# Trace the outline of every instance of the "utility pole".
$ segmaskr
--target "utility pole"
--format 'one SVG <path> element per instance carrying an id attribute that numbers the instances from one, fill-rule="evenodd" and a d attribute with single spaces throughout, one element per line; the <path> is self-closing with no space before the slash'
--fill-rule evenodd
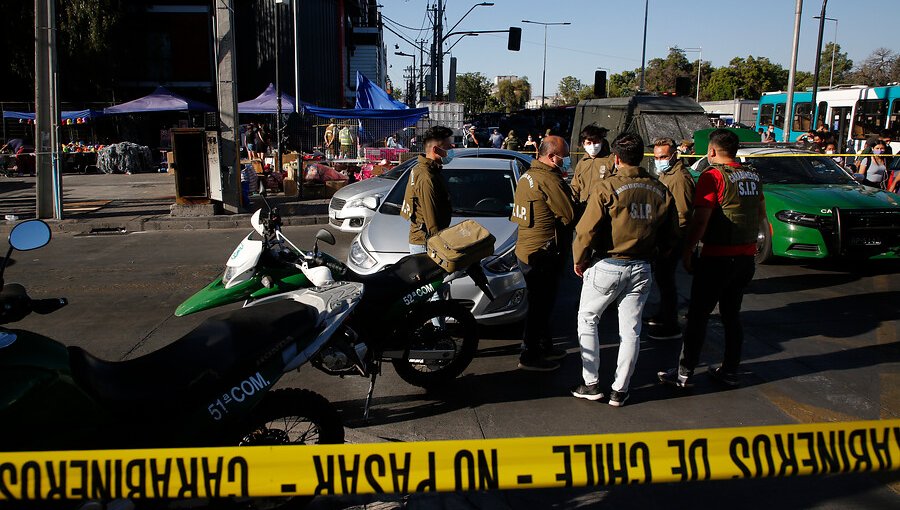
<path id="1" fill-rule="evenodd" d="M 36 42 L 35 63 L 35 125 L 36 173 L 36 217 L 45 219 L 50 218 L 61 218 L 61 192 L 54 194 L 58 177 L 54 171 L 53 158 L 55 137 L 54 132 L 59 119 L 54 117 L 57 112 L 54 82 L 56 70 L 50 66 L 55 63 L 53 47 L 56 37 L 51 33 L 55 24 L 51 16 L 55 16 L 55 0 L 35 0 L 35 38 Z"/>
<path id="2" fill-rule="evenodd" d="M 437 80 L 436 87 L 438 100 L 443 100 L 443 17 L 444 11 L 443 0 L 437 0 L 436 33 L 436 55 L 437 59 L 436 63 L 437 67 Z"/>
<path id="3" fill-rule="evenodd" d="M 237 75 L 234 55 L 235 45 L 233 26 L 233 0 L 222 0 L 215 2 L 217 59 L 217 97 L 219 132 L 219 139 L 222 191 L 222 202 L 224 210 L 234 213 L 241 212 L 240 176 L 239 141 L 237 111 Z"/>
<path id="4" fill-rule="evenodd" d="M 821 13 L 819 17 L 819 25 L 814 72 L 812 93 L 811 98 L 811 116 L 810 123 L 811 129 L 816 129 L 818 116 L 817 113 L 817 93 L 820 71 L 820 65 L 822 44 L 826 12 L 827 0 L 823 0 L 821 9 Z M 834 47 L 831 52 L 834 54 Z"/>
<path id="5" fill-rule="evenodd" d="M 796 72 L 798 53 L 803 0 L 796 0 L 795 15 L 795 22 L 792 53 L 791 65 L 789 73 L 789 78 L 785 119 L 783 125 L 783 141 L 788 143 L 790 136 L 790 129 L 793 118 L 793 105 L 795 78 Z"/>

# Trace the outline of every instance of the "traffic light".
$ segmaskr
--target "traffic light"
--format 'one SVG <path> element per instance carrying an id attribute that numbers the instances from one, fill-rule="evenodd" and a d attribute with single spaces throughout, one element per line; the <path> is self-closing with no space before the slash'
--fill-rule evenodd
<path id="1" fill-rule="evenodd" d="M 519 27 L 509 27 L 508 48 L 509 51 L 519 51 L 521 44 L 521 37 L 522 29 Z"/>

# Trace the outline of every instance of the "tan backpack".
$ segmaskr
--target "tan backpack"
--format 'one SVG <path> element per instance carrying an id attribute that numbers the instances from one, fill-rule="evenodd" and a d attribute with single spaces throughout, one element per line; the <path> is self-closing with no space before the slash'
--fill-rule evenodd
<path id="1" fill-rule="evenodd" d="M 474 220 L 469 219 L 440 231 L 427 239 L 426 252 L 436 263 L 449 273 L 465 269 L 494 253 L 495 238 L 489 231 Z"/>

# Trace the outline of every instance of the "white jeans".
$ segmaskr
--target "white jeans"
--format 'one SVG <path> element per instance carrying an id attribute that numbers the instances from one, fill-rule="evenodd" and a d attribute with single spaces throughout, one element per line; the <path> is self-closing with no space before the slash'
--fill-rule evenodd
<path id="1" fill-rule="evenodd" d="M 589 385 L 597 383 L 599 379 L 600 355 L 600 345 L 597 325 L 604 310 L 614 302 L 618 305 L 618 317 L 620 342 L 615 379 L 611 388 L 616 391 L 627 392 L 638 356 L 642 312 L 650 292 L 652 280 L 650 263 L 644 261 L 630 260 L 603 259 L 584 272 L 582 293 L 580 299 L 577 328 L 582 358 L 582 376 L 585 384 Z"/>

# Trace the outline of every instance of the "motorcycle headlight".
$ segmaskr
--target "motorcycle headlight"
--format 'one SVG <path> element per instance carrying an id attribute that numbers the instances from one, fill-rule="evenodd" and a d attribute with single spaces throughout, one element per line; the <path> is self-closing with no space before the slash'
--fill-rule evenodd
<path id="1" fill-rule="evenodd" d="M 226 289 L 247 281 L 252 278 L 255 272 L 255 268 L 250 268 L 239 274 L 236 272 L 241 268 L 235 267 L 227 266 L 223 276 L 223 280 Z"/>
<path id="2" fill-rule="evenodd" d="M 363 269 L 371 269 L 377 262 L 365 249 L 361 244 L 358 238 L 351 243 L 349 254 L 349 259 L 351 263 Z"/>
<path id="3" fill-rule="evenodd" d="M 496 274 L 510 272 L 514 270 L 518 267 L 518 263 L 514 246 L 508 250 L 508 251 L 492 260 L 484 265 L 486 269 Z"/>
<path id="4" fill-rule="evenodd" d="M 775 214 L 775 218 L 783 222 L 813 228 L 819 228 L 829 218 L 817 215 L 788 210 L 784 210 Z"/>

